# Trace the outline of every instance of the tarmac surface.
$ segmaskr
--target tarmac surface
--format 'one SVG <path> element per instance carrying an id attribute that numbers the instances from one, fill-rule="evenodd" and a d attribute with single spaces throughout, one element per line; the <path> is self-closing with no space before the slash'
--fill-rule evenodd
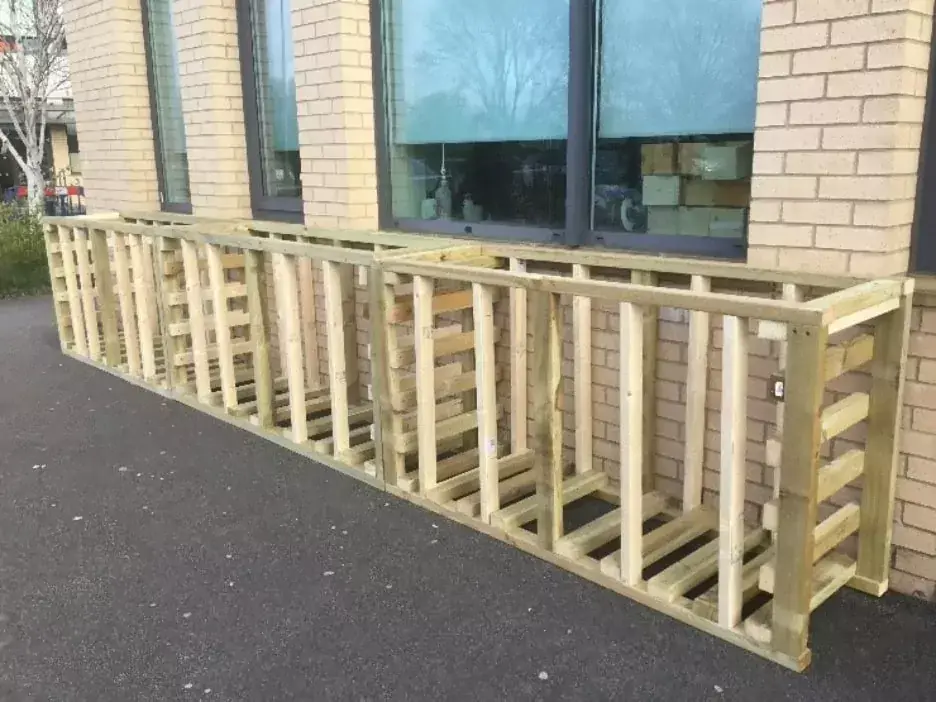
<path id="1" fill-rule="evenodd" d="M 835 595 L 813 618 L 813 666 L 804 674 L 794 674 L 494 540 L 417 508 L 224 423 L 60 355 L 49 298 L 0 301 L 0 700 L 111 702 L 162 700 L 425 700 L 429 701 L 618 700 L 809 700 L 861 702 L 936 700 L 936 606 L 894 593 L 877 600 L 848 590 Z"/>

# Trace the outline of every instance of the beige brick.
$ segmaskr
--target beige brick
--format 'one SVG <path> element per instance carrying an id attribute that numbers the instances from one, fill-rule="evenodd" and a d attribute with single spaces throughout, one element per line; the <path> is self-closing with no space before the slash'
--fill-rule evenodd
<path id="1" fill-rule="evenodd" d="M 925 99 L 908 96 L 891 96 L 889 97 L 869 98 L 864 101 L 862 112 L 862 121 L 868 123 L 891 122 L 907 122 L 917 124 L 922 123 L 925 107 Z"/>
<path id="2" fill-rule="evenodd" d="M 828 83 L 826 93 L 827 97 L 854 97 L 888 95 L 913 95 L 915 86 L 915 74 L 903 69 L 882 69 L 832 74 L 828 76 Z"/>
<path id="3" fill-rule="evenodd" d="M 756 127 L 784 126 L 787 122 L 788 105 L 785 103 L 758 104 L 756 111 L 755 123 Z"/>
<path id="4" fill-rule="evenodd" d="M 810 22 L 820 20 L 837 19 L 867 14 L 869 10 L 870 0 L 797 0 L 796 13 L 796 22 Z"/>
<path id="5" fill-rule="evenodd" d="M 819 74 L 860 70 L 865 66 L 865 49 L 861 46 L 841 47 L 796 51 L 793 60 L 793 74 Z"/>
<path id="6" fill-rule="evenodd" d="M 822 135 L 822 149 L 841 150 L 855 151 L 861 149 L 879 149 L 896 148 L 899 136 L 898 131 L 891 125 L 875 125 L 871 126 L 837 126 L 824 128 Z"/>
<path id="7" fill-rule="evenodd" d="M 777 222 L 780 218 L 781 201 L 775 200 L 754 199 L 751 204 L 749 217 L 751 222 Z"/>
<path id="8" fill-rule="evenodd" d="M 759 76 L 762 78 L 789 76 L 791 72 L 792 60 L 792 53 L 781 53 L 779 54 L 761 54 L 759 64 Z"/>
<path id="9" fill-rule="evenodd" d="M 772 246 L 762 246 L 757 244 L 756 240 L 750 240 L 747 255 L 747 261 L 748 265 L 754 268 L 765 269 L 776 269 L 779 264 L 779 248 Z"/>
<path id="10" fill-rule="evenodd" d="M 909 550 L 932 556 L 936 554 L 936 535 L 930 531 L 926 531 L 902 524 L 895 524 L 893 534 L 893 542 L 895 546 L 906 548 Z"/>
<path id="11" fill-rule="evenodd" d="M 811 248 L 790 249 L 784 248 L 779 250 L 778 266 L 782 269 L 812 272 L 822 272 L 830 274 L 842 274 L 847 272 L 848 258 L 847 252 L 833 251 Z"/>
<path id="12" fill-rule="evenodd" d="M 900 174 L 916 176 L 919 164 L 919 152 L 910 150 L 900 150 L 896 151 L 871 151 L 859 153 L 857 172 L 862 175 L 889 174 Z"/>
<path id="13" fill-rule="evenodd" d="M 808 176 L 759 176 L 752 179 L 752 198 L 804 199 L 815 199 L 817 192 L 817 178 Z"/>
<path id="14" fill-rule="evenodd" d="M 855 204 L 853 223 L 860 226 L 880 226 L 885 227 L 907 225 L 912 223 L 914 218 L 914 200 L 906 201 L 878 202 L 859 202 Z"/>
<path id="15" fill-rule="evenodd" d="M 915 480 L 920 481 L 936 486 L 936 459 L 913 456 L 909 456 L 907 463 L 907 476 Z"/>
<path id="16" fill-rule="evenodd" d="M 780 153 L 765 153 L 761 152 L 754 154 L 752 166 L 752 171 L 754 175 L 779 174 L 784 172 L 784 154 Z"/>
<path id="17" fill-rule="evenodd" d="M 825 78 L 821 76 L 802 76 L 798 77 L 772 78 L 763 78 L 759 79 L 757 99 L 759 103 L 783 102 L 813 99 L 823 97 L 825 90 Z"/>
<path id="18" fill-rule="evenodd" d="M 832 200 L 851 200 L 888 201 L 913 197 L 916 178 L 907 176 L 826 176 L 820 178 L 819 187 L 819 194 L 820 198 Z"/>
<path id="19" fill-rule="evenodd" d="M 907 270 L 909 255 L 909 247 L 902 250 L 885 253 L 875 253 L 853 252 L 849 254 L 848 274 L 857 277 L 870 278 L 904 274 Z"/>
<path id="20" fill-rule="evenodd" d="M 813 246 L 813 227 L 805 225 L 769 224 L 761 223 L 751 223 L 749 230 L 749 240 L 763 246 L 794 247 L 806 248 Z"/>
<path id="21" fill-rule="evenodd" d="M 855 172 L 857 157 L 856 152 L 790 152 L 786 154 L 785 167 L 785 172 L 789 174 L 842 175 L 851 174 Z"/>
<path id="22" fill-rule="evenodd" d="M 852 203 L 840 202 L 829 202 L 817 201 L 815 202 L 784 202 L 782 208 L 782 220 L 787 223 L 824 224 L 836 225 L 841 224 L 850 224 L 853 207 Z"/>
<path id="23" fill-rule="evenodd" d="M 861 107 L 861 101 L 856 99 L 846 99 L 842 100 L 823 100 L 796 102 L 790 106 L 789 124 L 794 125 L 803 125 L 853 123 L 860 121 Z"/>
<path id="24" fill-rule="evenodd" d="M 890 249 L 889 245 L 891 230 L 867 227 L 829 226 L 818 226 L 816 230 L 815 245 L 820 248 L 843 250 L 878 252 L 884 252 Z"/>
<path id="25" fill-rule="evenodd" d="M 827 23 L 816 23 L 814 24 L 794 25 L 776 28 L 767 28 L 762 31 L 761 38 L 761 52 L 766 53 L 772 53 L 825 46 L 829 43 L 829 27 Z"/>
<path id="26" fill-rule="evenodd" d="M 785 0 L 781 2 L 770 2 L 765 4 L 763 10 L 762 27 L 772 27 L 788 25 L 793 23 L 794 17 L 795 4 L 794 0 Z"/>
<path id="27" fill-rule="evenodd" d="M 894 13 L 865 16 L 860 18 L 834 21 L 831 26 L 831 41 L 832 45 L 883 42 L 907 37 L 912 30 L 909 25 L 912 20 L 904 13 Z"/>
<path id="28" fill-rule="evenodd" d="M 783 152 L 795 150 L 811 150 L 819 148 L 821 131 L 818 127 L 797 127 L 795 128 L 760 128 L 755 131 L 755 141 L 754 146 L 755 152 Z"/>
<path id="29" fill-rule="evenodd" d="M 926 43 L 900 40 L 890 42 L 871 44 L 868 49 L 867 67 L 871 69 L 898 67 L 910 67 L 922 70 L 928 70 L 929 48 Z"/>

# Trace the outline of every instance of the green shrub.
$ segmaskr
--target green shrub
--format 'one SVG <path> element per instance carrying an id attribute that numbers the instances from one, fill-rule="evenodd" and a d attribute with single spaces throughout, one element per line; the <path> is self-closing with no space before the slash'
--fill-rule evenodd
<path id="1" fill-rule="evenodd" d="M 14 206 L 0 204 L 0 297 L 31 294 L 47 290 L 49 286 L 49 275 L 42 226 L 40 218 Z"/>

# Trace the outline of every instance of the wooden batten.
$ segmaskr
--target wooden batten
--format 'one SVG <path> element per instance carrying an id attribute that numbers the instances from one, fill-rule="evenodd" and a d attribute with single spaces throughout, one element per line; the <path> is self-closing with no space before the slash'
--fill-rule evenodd
<path id="1" fill-rule="evenodd" d="M 87 335 L 89 356 L 93 360 L 98 361 L 102 359 L 97 311 L 95 303 L 95 290 L 91 272 L 89 244 L 86 229 L 76 226 L 73 230 L 73 249 L 76 257 L 82 307 L 84 314 L 85 330 Z"/>
<path id="2" fill-rule="evenodd" d="M 591 470 L 593 453 L 592 399 L 592 301 L 589 297 L 575 296 L 572 301 L 572 316 L 574 360 L 575 444 L 575 472 L 581 474 Z M 589 267 L 574 263 L 572 270 L 573 278 L 586 279 L 590 277 Z"/>
<path id="3" fill-rule="evenodd" d="M 639 306 L 623 302 L 620 306 L 620 396 L 620 425 L 621 429 L 620 446 L 621 453 L 619 478 L 621 497 L 620 537 L 621 541 L 621 579 L 625 584 L 634 585 L 641 581 L 642 563 L 642 526 L 643 520 L 642 505 L 644 486 L 644 388 L 645 377 L 644 368 L 644 334 L 645 330 L 644 313 Z"/>
<path id="4" fill-rule="evenodd" d="M 705 404 L 707 389 L 710 331 L 710 315 L 705 312 L 696 311 L 690 312 L 685 413 L 685 442 L 683 496 L 683 511 L 689 513 L 699 507 L 702 497 L 704 443 L 706 429 L 705 412 Z M 710 291 L 710 280 L 702 276 L 693 276 L 691 282 L 691 290 L 702 293 Z"/>
<path id="5" fill-rule="evenodd" d="M 415 373 L 418 426 L 417 432 L 420 494 L 426 494 L 436 486 L 437 442 L 435 376 L 434 368 L 433 307 L 434 283 L 432 279 L 416 275 L 413 280 L 413 299 L 411 305 L 413 312 L 415 355 L 416 359 Z M 407 447 L 405 442 L 397 450 L 403 453 Z M 406 435 L 397 438 L 406 440 Z"/>
<path id="6" fill-rule="evenodd" d="M 511 450 L 517 453 L 527 448 L 528 426 L 527 422 L 528 402 L 527 364 L 528 360 L 528 308 L 527 291 L 512 287 L 510 291 L 510 326 L 511 360 L 510 366 Z M 516 272 L 525 272 L 527 266 L 523 260 L 512 258 L 510 262 L 510 270 Z"/>
<path id="7" fill-rule="evenodd" d="M 140 344 L 131 283 L 130 266 L 128 256 L 126 235 L 112 233 L 113 243 L 113 252 L 117 293 L 121 324 L 129 374 L 135 377 L 140 377 L 142 372 L 141 365 Z"/>
<path id="8" fill-rule="evenodd" d="M 476 378 L 478 429 L 480 516 L 483 521 L 489 522 L 493 513 L 500 508 L 497 422 L 498 411 L 496 392 L 497 377 L 494 342 L 494 326 L 493 289 L 482 285 L 473 285 Z"/>

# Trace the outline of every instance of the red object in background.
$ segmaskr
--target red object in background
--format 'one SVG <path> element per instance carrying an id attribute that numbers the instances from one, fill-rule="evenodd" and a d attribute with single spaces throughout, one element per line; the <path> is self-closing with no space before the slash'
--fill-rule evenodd
<path id="1" fill-rule="evenodd" d="M 78 186 L 73 185 L 62 188 L 48 187 L 45 190 L 45 197 L 53 197 L 65 194 L 69 196 L 77 196 L 81 194 L 81 188 Z M 16 195 L 18 199 L 27 199 L 28 190 L 26 186 L 19 186 L 17 189 Z"/>

